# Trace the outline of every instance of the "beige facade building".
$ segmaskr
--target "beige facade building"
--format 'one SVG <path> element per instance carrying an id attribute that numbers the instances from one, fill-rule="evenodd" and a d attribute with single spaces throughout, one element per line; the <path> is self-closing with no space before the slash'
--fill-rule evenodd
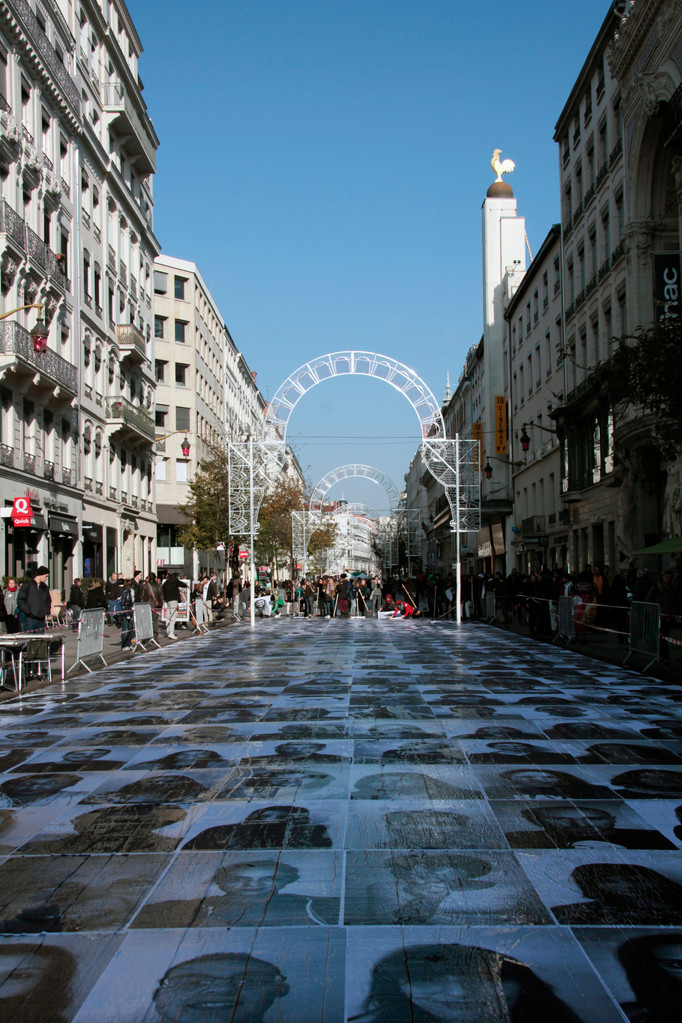
<path id="1" fill-rule="evenodd" d="M 554 224 L 504 309 L 507 328 L 505 355 L 509 385 L 507 389 L 510 412 L 509 440 L 514 506 L 510 556 L 507 561 L 507 570 L 516 567 L 520 572 L 537 571 L 544 565 L 563 568 L 569 561 L 568 511 L 560 501 L 561 462 L 559 442 L 555 425 L 550 417 L 553 410 L 563 402 L 561 255 L 561 229 Z"/>
<path id="2" fill-rule="evenodd" d="M 180 509 L 188 501 L 188 485 L 201 461 L 215 448 L 252 436 L 260 438 L 266 404 L 257 387 L 256 377 L 237 348 L 221 315 L 195 263 L 164 255 L 157 258 L 154 267 L 154 315 L 156 396 L 155 425 L 157 438 L 155 452 L 156 505 L 158 520 L 157 568 L 177 568 L 195 577 L 201 567 L 213 567 L 212 552 L 194 552 L 178 543 L 178 529 L 186 520 Z M 189 446 L 189 455 L 182 453 L 186 441 Z"/>

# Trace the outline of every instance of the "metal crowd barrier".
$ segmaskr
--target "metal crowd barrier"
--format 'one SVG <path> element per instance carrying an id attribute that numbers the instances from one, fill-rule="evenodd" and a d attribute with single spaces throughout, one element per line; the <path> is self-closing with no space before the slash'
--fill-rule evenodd
<path id="1" fill-rule="evenodd" d="M 93 672 L 86 662 L 86 658 L 99 657 L 106 667 L 107 663 L 103 656 L 104 622 L 105 612 L 103 608 L 83 610 L 79 623 L 77 647 L 77 661 L 68 669 L 67 674 L 81 664 L 85 667 L 88 672 Z"/>
<path id="2" fill-rule="evenodd" d="M 137 646 L 146 651 L 145 643 L 153 643 L 156 647 L 160 648 L 160 644 L 156 641 L 153 631 L 153 618 L 151 604 L 142 602 L 134 604 L 134 627 Z"/>
<path id="3" fill-rule="evenodd" d="M 486 592 L 485 599 L 485 606 L 484 619 L 486 624 L 492 624 L 497 620 L 496 597 L 494 590 L 493 592 Z"/>
<path id="4" fill-rule="evenodd" d="M 652 658 L 642 671 L 647 671 L 650 666 L 659 661 L 660 643 L 660 630 L 661 612 L 658 604 L 639 602 L 633 602 L 631 606 L 628 653 L 623 663 L 627 663 L 633 653 L 639 653 Z"/>
<path id="5" fill-rule="evenodd" d="M 560 596 L 558 602 L 558 614 L 557 635 L 553 642 L 564 639 L 569 643 L 575 639 L 576 635 L 574 613 L 574 602 L 572 597 L 568 596 Z"/>

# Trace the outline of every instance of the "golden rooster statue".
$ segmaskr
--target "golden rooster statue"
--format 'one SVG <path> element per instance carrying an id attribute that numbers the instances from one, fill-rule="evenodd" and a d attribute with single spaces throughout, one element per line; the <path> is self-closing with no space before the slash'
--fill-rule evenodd
<path id="1" fill-rule="evenodd" d="M 491 167 L 496 175 L 496 182 L 502 182 L 502 174 L 514 172 L 515 167 L 515 163 L 508 158 L 501 162 L 499 158 L 502 151 L 501 149 L 495 149 L 491 161 Z"/>

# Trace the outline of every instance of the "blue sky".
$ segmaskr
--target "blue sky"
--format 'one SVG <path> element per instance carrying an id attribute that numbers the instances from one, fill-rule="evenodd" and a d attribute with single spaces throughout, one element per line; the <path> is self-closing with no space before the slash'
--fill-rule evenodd
<path id="1" fill-rule="evenodd" d="M 322 352 L 356 349 L 384 352 L 412 367 L 441 399 L 447 370 L 456 384 L 466 352 L 482 333 L 481 205 L 492 176 L 489 164 L 494 147 L 517 163 L 511 181 L 534 254 L 559 214 L 558 161 L 553 128 L 609 7 L 600 0 L 574 0 L 569 4 L 490 0 L 483 4 L 436 0 L 233 0 L 227 2 L 127 0 L 144 48 L 139 67 L 146 101 L 161 142 L 155 181 L 155 231 L 166 254 L 195 261 L 267 399 L 294 368 Z M 307 394 L 291 416 L 288 435 L 312 484 L 336 466 L 353 462 L 374 465 L 391 476 L 399 490 L 419 438 L 418 419 L 405 399 L 377 381 L 353 377 L 322 384 Z M 337 485 L 331 494 L 381 507 L 383 491 L 371 483 L 359 480 Z"/>

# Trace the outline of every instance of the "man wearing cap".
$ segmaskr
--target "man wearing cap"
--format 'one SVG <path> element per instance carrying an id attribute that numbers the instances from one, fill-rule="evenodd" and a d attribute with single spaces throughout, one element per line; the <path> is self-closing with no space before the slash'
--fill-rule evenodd
<path id="1" fill-rule="evenodd" d="M 51 609 L 51 598 L 47 583 L 49 572 L 47 566 L 39 566 L 35 571 L 32 579 L 22 583 L 17 596 L 17 606 L 22 615 L 21 632 L 45 632 L 45 620 Z"/>

